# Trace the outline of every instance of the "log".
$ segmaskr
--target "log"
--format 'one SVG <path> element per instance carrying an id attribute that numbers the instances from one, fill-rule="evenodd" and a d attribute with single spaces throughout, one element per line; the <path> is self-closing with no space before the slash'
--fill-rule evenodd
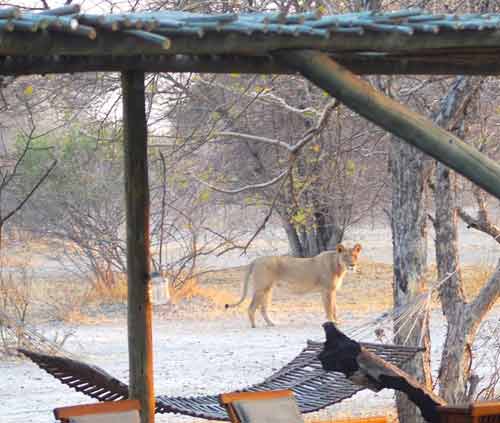
<path id="1" fill-rule="evenodd" d="M 377 392 L 385 388 L 397 390 L 406 394 L 410 400 L 419 408 L 424 419 L 431 423 L 440 423 L 440 417 L 438 411 L 439 406 L 446 405 L 446 401 L 423 386 L 415 379 L 405 372 L 362 347 L 359 343 L 349 338 L 336 327 L 334 323 L 328 322 L 323 325 L 326 336 L 326 342 L 323 350 L 318 357 L 326 371 L 335 371 L 343 373 L 347 378 L 355 384 Z"/>

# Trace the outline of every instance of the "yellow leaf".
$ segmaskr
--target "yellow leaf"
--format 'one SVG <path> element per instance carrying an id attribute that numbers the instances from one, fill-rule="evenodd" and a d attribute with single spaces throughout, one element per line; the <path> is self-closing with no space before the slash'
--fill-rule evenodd
<path id="1" fill-rule="evenodd" d="M 211 190 L 207 188 L 200 193 L 199 197 L 199 201 L 202 202 L 206 202 L 210 199 L 211 195 Z"/>
<path id="2" fill-rule="evenodd" d="M 230 77 L 235 78 L 239 78 L 240 76 L 240 74 L 238 73 L 230 73 Z"/>
<path id="3" fill-rule="evenodd" d="M 33 94 L 33 87 L 32 85 L 28 85 L 24 90 L 24 94 L 28 96 Z"/>
<path id="4" fill-rule="evenodd" d="M 301 209 L 299 209 L 293 217 L 292 215 L 292 223 L 299 225 L 303 225 L 306 223 L 307 217 L 305 210 Z"/>
<path id="5" fill-rule="evenodd" d="M 321 149 L 321 146 L 318 144 L 314 144 L 311 146 L 311 150 L 316 153 L 319 153 Z"/>
<path id="6" fill-rule="evenodd" d="M 353 160 L 347 160 L 346 165 L 346 171 L 348 176 L 352 176 L 355 174 L 356 166 Z"/>

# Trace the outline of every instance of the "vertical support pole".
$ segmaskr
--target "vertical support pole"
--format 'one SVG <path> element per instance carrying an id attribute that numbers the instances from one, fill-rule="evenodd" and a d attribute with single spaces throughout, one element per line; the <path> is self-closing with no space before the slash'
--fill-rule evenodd
<path id="1" fill-rule="evenodd" d="M 124 71 L 122 77 L 125 172 L 125 187 L 127 226 L 127 266 L 128 288 L 128 338 L 129 360 L 129 397 L 141 401 L 141 423 L 154 423 L 155 404 L 153 382 L 152 325 L 152 305 L 148 290 L 150 275 L 149 204 L 148 168 L 147 159 L 147 126 L 145 110 L 145 100 L 144 73 L 136 71 Z"/>

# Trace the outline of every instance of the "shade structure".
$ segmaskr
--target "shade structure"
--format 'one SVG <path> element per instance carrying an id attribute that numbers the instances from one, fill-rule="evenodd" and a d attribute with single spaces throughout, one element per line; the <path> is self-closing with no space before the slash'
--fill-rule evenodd
<path id="1" fill-rule="evenodd" d="M 272 52 L 290 49 L 310 49 L 327 53 L 341 64 L 360 74 L 500 74 L 500 66 L 497 58 L 500 51 L 500 14 L 473 15 L 433 14 L 417 9 L 381 13 L 365 12 L 322 16 L 316 12 L 288 15 L 277 13 L 252 13 L 209 15 L 175 11 L 167 11 L 98 15 L 81 12 L 77 4 L 39 13 L 23 12 L 15 8 L 0 8 L 0 75 L 24 74 L 136 70 L 147 72 L 215 72 L 290 73 L 294 71 L 272 59 Z"/>
<path id="2" fill-rule="evenodd" d="M 173 11 L 112 15 L 96 15 L 80 12 L 79 6 L 72 5 L 39 13 L 23 12 L 15 8 L 0 8 L 0 75 L 24 75 L 54 73 L 107 71 L 121 71 L 125 88 L 134 86 L 143 94 L 143 72 L 206 72 L 295 73 L 296 69 L 282 59 L 287 50 L 320 52 L 352 72 L 360 74 L 450 74 L 495 75 L 500 73 L 500 14 L 469 15 L 432 14 L 416 9 L 382 13 L 361 12 L 329 16 L 321 16 L 315 12 L 296 15 L 269 13 L 202 15 Z M 137 296 L 129 304 L 129 338 L 131 365 L 132 395 L 141 397 L 143 423 L 152 421 L 153 398 L 151 340 L 151 309 L 146 286 L 149 282 L 149 248 L 147 244 L 148 188 L 144 170 L 147 166 L 145 152 L 147 140 L 145 117 L 141 116 L 140 131 L 133 131 L 128 143 L 142 153 L 138 160 L 129 151 L 127 160 L 129 172 L 126 183 L 136 187 L 127 194 L 129 225 L 128 263 L 135 263 L 129 274 L 129 287 Z M 455 163 L 459 172 L 481 164 L 481 160 L 465 155 L 462 163 Z M 492 186 L 491 181 L 500 180 L 500 173 L 494 163 L 488 184 L 478 183 L 485 189 Z M 133 127 L 133 111 L 126 120 L 125 126 Z M 130 106 L 139 97 L 127 95 L 126 101 Z M 393 124 L 383 126 L 392 133 L 398 133 Z M 416 145 L 414 137 L 408 137 L 404 140 Z M 445 162 L 442 152 L 434 156 Z M 146 219 L 134 219 L 142 213 Z M 133 181 L 136 173 L 141 181 Z M 133 170 L 142 166 L 142 170 L 137 173 Z M 140 202 L 134 203 L 138 195 Z"/>

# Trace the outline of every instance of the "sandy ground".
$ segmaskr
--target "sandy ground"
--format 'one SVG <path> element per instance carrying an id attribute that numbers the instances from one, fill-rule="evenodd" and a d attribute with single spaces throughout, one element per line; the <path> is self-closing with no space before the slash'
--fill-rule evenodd
<path id="1" fill-rule="evenodd" d="M 296 298 L 278 290 L 274 298 L 271 315 L 277 325 L 273 328 L 262 327 L 250 329 L 244 308 L 228 311 L 224 310 L 223 303 L 238 298 L 241 272 L 228 272 L 227 277 L 214 278 L 203 286 L 200 295 L 176 304 L 159 307 L 155 312 L 154 330 L 155 386 L 157 394 L 191 396 L 229 391 L 258 382 L 278 369 L 300 352 L 308 339 L 323 340 L 321 324 L 324 320 L 318 293 Z M 338 304 L 342 326 L 347 332 L 361 320 L 375 317 L 391 305 L 391 246 L 389 228 L 380 227 L 361 230 L 350 235 L 350 241 L 362 240 L 364 245 L 363 260 L 360 274 L 348 276 L 343 290 L 339 293 Z M 29 422 L 38 423 L 53 421 L 52 411 L 54 407 L 93 401 L 71 390 L 27 361 L 0 361 L 0 423 Z M 128 363 L 125 306 L 117 306 L 106 320 L 98 323 L 81 325 L 67 343 L 65 349 L 83 360 L 100 366 L 116 377 L 126 382 L 128 378 Z M 377 394 L 365 391 L 351 399 L 308 417 L 313 419 L 357 415 L 389 414 L 393 408 L 393 395 L 391 391 L 383 391 Z M 498 247 L 486 237 L 463 229 L 461 241 L 464 264 L 493 265 L 499 255 Z M 438 366 L 440 352 L 439 347 L 444 335 L 444 326 L 439 312 L 435 310 L 432 317 L 433 355 L 434 368 Z M 484 338 L 500 318 L 500 311 L 497 306 L 489 315 L 480 338 Z M 253 255 L 282 250 L 283 239 L 272 243 L 260 244 Z M 157 418 L 159 422 L 180 422 L 194 419 L 180 416 L 164 415 Z M 226 261 L 225 264 L 238 265 L 248 262 L 248 257 Z M 489 368 L 487 358 L 483 358 L 479 373 L 486 374 Z M 366 333 L 363 340 L 375 340 L 373 333 Z M 477 352 L 477 358 L 481 358 L 484 352 Z M 46 328 L 48 334 L 56 328 Z"/>

